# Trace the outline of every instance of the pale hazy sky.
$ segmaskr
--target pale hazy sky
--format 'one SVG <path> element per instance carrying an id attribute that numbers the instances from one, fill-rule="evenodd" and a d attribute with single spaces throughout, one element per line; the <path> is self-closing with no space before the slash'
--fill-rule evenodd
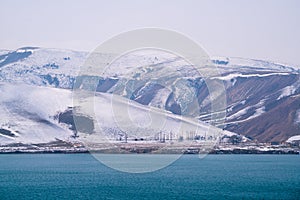
<path id="1" fill-rule="evenodd" d="M 31 0 L 0 0 L 0 49 L 14 49 L 24 46 L 34 46 L 91 51 L 104 41 L 121 32 L 144 27 L 159 27 L 178 31 L 188 36 L 200 44 L 210 55 L 231 56 L 271 60 L 300 66 L 300 0 L 197 0 L 104 0 L 100 1 L 92 0 L 51 0 L 47 1 Z"/>

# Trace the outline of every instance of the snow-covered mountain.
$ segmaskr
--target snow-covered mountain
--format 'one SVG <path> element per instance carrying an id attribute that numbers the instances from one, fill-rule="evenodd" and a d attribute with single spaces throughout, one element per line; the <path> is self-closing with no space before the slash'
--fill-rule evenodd
<path id="1" fill-rule="evenodd" d="M 183 59 L 168 53 L 148 52 L 128 54 L 118 59 L 97 78 L 98 83 L 96 88 L 97 92 L 117 94 L 121 96 L 135 101 L 143 105 L 156 107 L 177 114 L 207 122 L 211 122 L 211 104 L 211 98 L 206 81 L 216 81 L 224 83 L 227 99 L 227 116 L 224 123 L 225 129 L 262 141 L 283 141 L 294 135 L 299 135 L 300 131 L 299 117 L 300 109 L 300 88 L 299 69 L 289 66 L 271 62 L 251 59 L 215 57 L 211 60 L 218 68 L 219 76 L 207 77 L 199 74 L 197 70 Z M 27 47 L 12 51 L 0 50 L 0 81 L 4 83 L 15 83 L 63 89 L 72 89 L 76 78 L 79 83 L 81 78 L 77 76 L 89 55 L 84 52 L 77 52 L 66 50 L 48 49 Z M 112 55 L 100 55 L 104 57 Z"/>

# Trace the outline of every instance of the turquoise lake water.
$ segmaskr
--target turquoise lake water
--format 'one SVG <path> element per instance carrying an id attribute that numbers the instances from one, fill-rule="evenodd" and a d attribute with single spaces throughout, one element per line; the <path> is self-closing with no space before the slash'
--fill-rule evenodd
<path id="1" fill-rule="evenodd" d="M 195 155 L 185 155 L 168 167 L 151 173 L 135 174 L 121 172 L 107 167 L 96 160 L 89 154 L 1 154 L 0 159 L 0 199 L 114 199 L 300 199 L 300 155 L 209 155 L 202 159 Z"/>

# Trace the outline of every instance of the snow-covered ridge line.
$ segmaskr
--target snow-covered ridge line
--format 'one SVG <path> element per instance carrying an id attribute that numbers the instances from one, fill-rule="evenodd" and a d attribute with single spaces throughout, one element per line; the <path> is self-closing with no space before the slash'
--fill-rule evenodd
<path id="1" fill-rule="evenodd" d="M 276 62 L 255 59 L 251 59 L 234 57 L 211 56 L 212 61 L 218 61 L 220 62 L 215 62 L 217 66 L 226 65 L 232 67 L 242 67 L 259 68 L 283 70 L 294 71 L 299 69 L 296 67 L 292 67 L 292 65 L 278 63 Z M 87 57 L 91 55 L 89 52 L 81 51 L 76 51 L 64 49 L 50 48 L 28 47 L 24 47 L 16 50 L 0 50 L 0 56 L 7 53 L 17 52 L 21 53 L 22 52 L 32 52 L 32 55 L 29 56 L 29 58 L 34 57 L 36 52 L 44 52 L 51 53 L 45 58 L 51 59 L 55 58 L 59 60 L 58 58 L 63 56 L 63 58 L 68 58 L 67 54 L 69 54 L 70 59 L 76 55 L 81 55 L 82 59 L 81 62 L 83 63 Z M 157 52 L 153 51 L 143 52 L 137 51 L 130 53 L 130 56 L 125 55 L 121 56 L 126 58 L 125 60 L 129 62 L 128 65 L 133 61 L 135 57 L 141 57 L 148 58 L 144 61 L 149 61 L 149 58 L 153 63 L 162 63 L 179 57 L 162 51 Z M 176 61 L 180 63 L 184 59 L 180 59 Z M 135 63 L 141 65 L 142 67 L 143 63 Z M 142 61 L 140 58 L 140 62 Z M 108 56 L 110 55 L 105 55 Z"/>
<path id="2" fill-rule="evenodd" d="M 266 69 L 275 69 L 279 70 L 298 71 L 299 69 L 299 67 L 288 64 L 278 63 L 280 62 L 274 62 L 270 60 L 253 59 L 237 57 L 232 57 L 216 56 L 212 56 L 211 58 L 214 62 L 216 65 L 223 66 L 221 65 L 227 66 L 231 66 L 242 67 L 242 68 L 246 67 Z"/>
<path id="3" fill-rule="evenodd" d="M 277 73 L 272 73 L 256 74 L 248 74 L 236 73 L 225 75 L 227 76 L 212 77 L 212 79 L 227 80 L 225 81 L 231 80 L 231 79 L 240 77 L 241 78 L 258 77 L 265 77 L 277 75 L 283 76 L 285 75 L 289 75 L 292 73 L 283 72 L 279 72 Z"/>

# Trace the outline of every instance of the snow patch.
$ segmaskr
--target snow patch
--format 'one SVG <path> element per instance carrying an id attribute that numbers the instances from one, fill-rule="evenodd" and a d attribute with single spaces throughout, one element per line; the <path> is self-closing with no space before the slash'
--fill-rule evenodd
<path id="1" fill-rule="evenodd" d="M 248 118 L 246 119 L 249 120 L 255 118 L 263 114 L 264 112 L 265 114 L 265 107 L 263 107 L 265 106 L 261 107 L 257 109 L 256 109 L 254 114 Z"/>
<path id="2" fill-rule="evenodd" d="M 281 91 L 282 91 L 281 95 L 276 99 L 279 100 L 285 97 L 292 95 L 296 92 L 296 88 L 292 85 L 290 86 L 288 86 L 282 89 Z"/>
<path id="3" fill-rule="evenodd" d="M 243 109 L 238 111 L 238 112 L 235 113 L 228 117 L 227 116 L 227 120 L 237 119 L 246 114 L 247 114 L 247 113 L 250 108 L 251 107 L 247 107 Z"/>
<path id="4" fill-rule="evenodd" d="M 295 119 L 294 120 L 295 124 L 300 124 L 300 109 L 296 111 L 295 115 Z"/>
<path id="5" fill-rule="evenodd" d="M 291 142 L 300 140 L 300 135 L 296 135 L 291 137 L 285 142 Z"/>
<path id="6" fill-rule="evenodd" d="M 229 74 L 225 76 L 215 77 L 210 78 L 213 79 L 217 79 L 226 81 L 230 81 L 231 80 L 239 77 L 241 78 L 258 77 L 265 77 L 277 75 L 290 75 L 290 73 L 287 73 L 284 72 L 280 73 L 274 73 L 258 74 L 247 74 L 235 73 Z"/>
<path id="7" fill-rule="evenodd" d="M 152 100 L 149 105 L 155 107 L 164 109 L 166 102 L 170 94 L 170 90 L 166 88 L 162 88 L 164 89 L 160 89 Z"/>

